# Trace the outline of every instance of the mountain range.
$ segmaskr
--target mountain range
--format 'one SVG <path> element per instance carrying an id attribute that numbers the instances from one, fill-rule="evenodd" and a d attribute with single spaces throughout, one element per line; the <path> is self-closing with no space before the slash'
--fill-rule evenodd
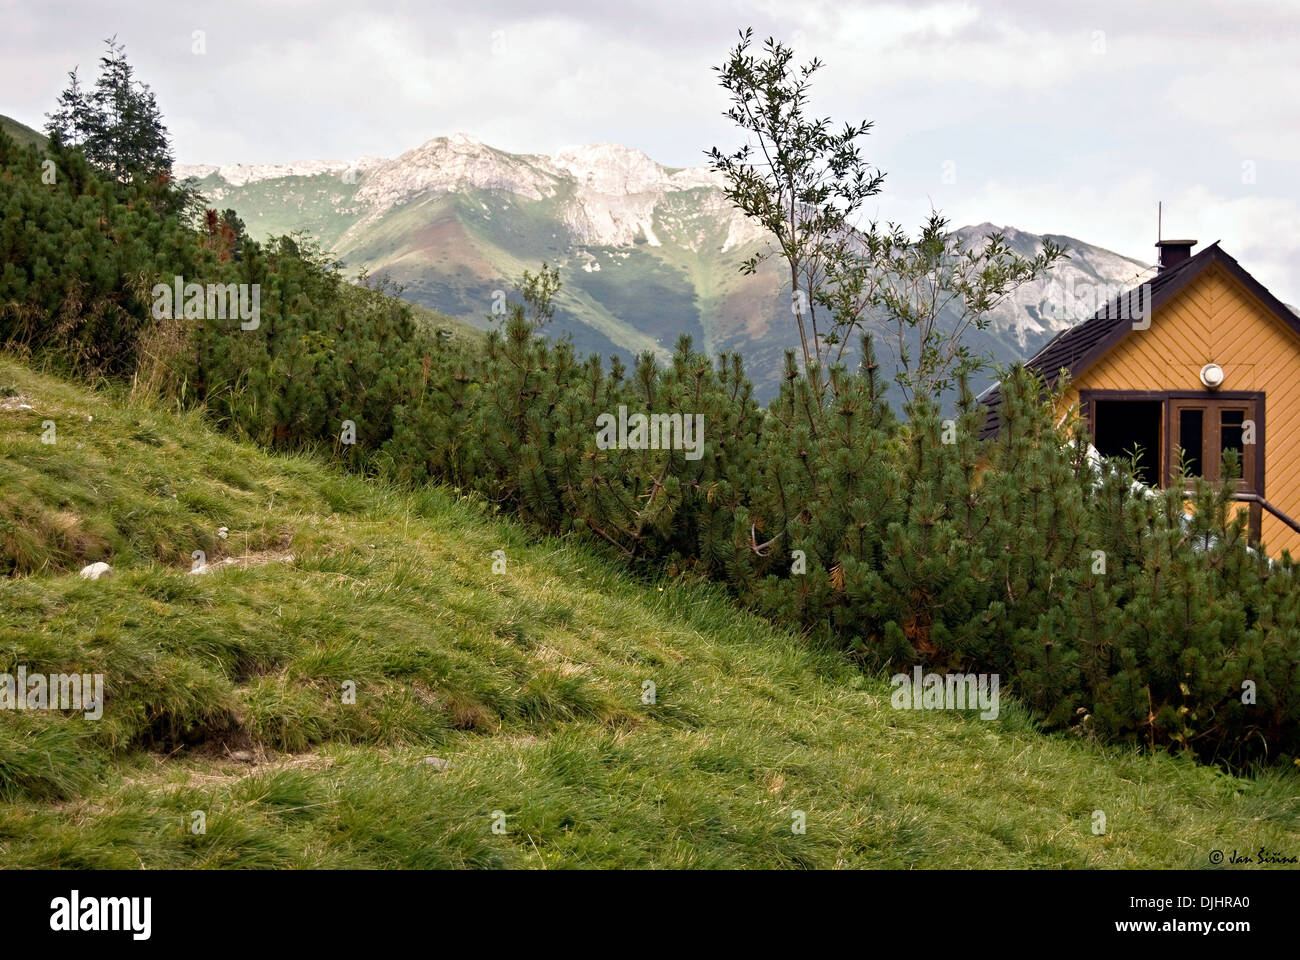
<path id="1" fill-rule="evenodd" d="M 509 153 L 461 133 L 431 140 L 392 159 L 365 157 L 351 161 L 280 164 L 176 165 L 176 176 L 194 179 L 213 206 L 235 208 L 254 237 L 297 231 L 309 233 L 348 267 L 386 275 L 403 285 L 406 299 L 483 329 L 495 323 L 490 309 L 524 272 L 546 261 L 559 268 L 563 281 L 553 331 L 571 336 L 579 350 L 632 357 L 646 349 L 665 357 L 683 332 L 709 353 L 740 351 L 762 401 L 775 394 L 784 351 L 795 346 L 787 283 L 777 263 L 764 264 L 755 275 L 741 275 L 740 263 L 767 244 L 763 230 L 728 204 L 718 175 L 704 168 L 666 168 L 636 149 L 613 144 L 578 146 L 549 155 Z M 972 346 L 1005 362 L 1029 354 L 1070 321 L 1041 313 L 1043 283 L 999 307 L 988 330 L 972 332 Z M 1058 281 L 1128 284 L 1151 268 L 1140 262 L 1070 238 L 1055 238 L 1069 245 L 1072 259 L 1055 273 Z M 1017 251 L 1036 251 L 1044 238 L 1008 227 L 1001 229 Z M 39 145 L 38 134 L 6 118 L 6 132 Z M 958 231 L 973 240 L 996 228 L 983 223 Z"/>

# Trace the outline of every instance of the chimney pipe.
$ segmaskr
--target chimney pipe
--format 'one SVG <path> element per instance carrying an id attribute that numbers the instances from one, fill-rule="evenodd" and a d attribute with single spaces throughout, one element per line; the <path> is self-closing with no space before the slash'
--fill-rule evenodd
<path id="1" fill-rule="evenodd" d="M 1191 257 L 1191 248 L 1199 241 L 1184 239 L 1160 240 L 1156 245 L 1159 252 L 1158 257 L 1159 271 L 1163 272 L 1179 265 Z"/>

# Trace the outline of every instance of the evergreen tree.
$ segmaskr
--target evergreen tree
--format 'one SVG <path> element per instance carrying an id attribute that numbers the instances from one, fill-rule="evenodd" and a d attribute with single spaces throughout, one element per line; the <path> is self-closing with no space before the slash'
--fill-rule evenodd
<path id="1" fill-rule="evenodd" d="M 76 68 L 68 73 L 69 85 L 58 97 L 58 109 L 47 117 L 46 136 L 62 145 L 81 146 L 92 137 L 100 135 L 100 116 L 81 87 Z"/>
<path id="2" fill-rule="evenodd" d="M 105 41 L 107 49 L 99 61 L 100 71 L 93 90 L 88 95 L 82 88 L 75 68 L 69 75 L 69 85 L 59 97 L 57 110 L 48 115 L 46 133 L 61 144 L 81 147 L 89 161 L 118 183 L 125 184 L 137 179 L 147 183 L 170 177 L 172 158 L 169 138 L 152 90 L 135 79 L 133 69 L 126 58 L 125 47 L 113 37 Z"/>
<path id="3" fill-rule="evenodd" d="M 709 151 L 710 165 L 726 179 L 725 193 L 734 205 L 766 228 L 789 272 L 793 313 L 805 370 L 820 397 L 836 340 L 824 317 L 819 329 L 817 311 L 828 258 L 838 238 L 850 228 L 853 216 L 866 201 L 879 192 L 885 175 L 871 166 L 862 155 L 859 140 L 869 133 L 872 123 L 846 124 L 842 131 L 833 132 L 829 119 L 810 117 L 807 112 L 811 80 L 823 64 L 815 59 L 800 67 L 794 66 L 794 50 L 770 37 L 757 57 L 752 53 L 753 31 L 746 29 L 722 66 L 714 68 L 732 103 L 725 115 L 752 140 L 730 154 L 715 147 Z M 752 273 L 768 254 L 752 256 L 741 266 L 744 273 Z"/>

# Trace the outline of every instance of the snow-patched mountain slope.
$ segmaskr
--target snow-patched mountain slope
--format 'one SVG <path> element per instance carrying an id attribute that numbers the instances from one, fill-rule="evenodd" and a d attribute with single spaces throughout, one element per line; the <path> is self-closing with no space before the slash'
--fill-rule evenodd
<path id="1" fill-rule="evenodd" d="M 978 246 L 982 239 L 994 233 L 1000 233 L 1012 249 L 1022 256 L 1030 257 L 1041 251 L 1043 241 L 1049 237 L 1067 247 L 1069 258 L 1058 263 L 1048 278 L 1024 286 L 991 310 L 992 328 L 1012 340 L 1022 353 L 1031 353 L 1058 332 L 1086 319 L 1104 302 L 1152 277 L 1156 271 L 1154 266 L 1072 238 L 1028 233 L 1011 226 L 999 226 L 986 222 L 961 228 L 955 232 L 972 246 Z"/>
<path id="2" fill-rule="evenodd" d="M 708 168 L 669 169 L 635 148 L 609 143 L 567 147 L 553 156 L 511 153 L 494 148 L 465 133 L 435 138 L 392 159 L 247 165 L 176 165 L 178 177 L 210 178 L 235 187 L 293 176 L 364 174 L 356 177 L 358 187 L 350 202 L 360 207 L 361 215 L 347 235 L 352 240 L 390 209 L 427 193 L 463 193 L 475 190 L 496 191 L 532 201 L 556 199 L 561 222 L 576 243 L 603 246 L 626 246 L 642 240 L 653 246 L 660 244 L 654 225 L 657 207 L 666 194 L 699 189 L 721 193 L 722 180 Z M 728 247 L 752 242 L 762 237 L 762 230 L 728 206 L 723 213 Z"/>
<path id="3" fill-rule="evenodd" d="M 628 246 L 642 240 L 653 246 L 661 244 L 654 227 L 657 209 L 666 194 L 700 188 L 721 191 L 721 180 L 708 169 L 668 170 L 637 149 L 608 143 L 569 147 L 552 156 L 507 153 L 464 134 L 435 138 L 369 171 L 355 198 L 368 212 L 349 234 L 353 238 L 392 207 L 430 191 L 448 193 L 487 190 L 502 192 L 533 201 L 555 199 L 559 219 L 574 243 L 599 246 Z M 761 231 L 735 210 L 727 209 L 728 231 L 742 243 L 760 238 Z"/>

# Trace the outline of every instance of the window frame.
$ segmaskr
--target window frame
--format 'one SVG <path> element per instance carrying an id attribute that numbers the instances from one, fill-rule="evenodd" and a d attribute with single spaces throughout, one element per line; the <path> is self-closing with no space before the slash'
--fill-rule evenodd
<path id="1" fill-rule="evenodd" d="M 1253 451 L 1243 447 L 1242 466 L 1243 477 L 1237 482 L 1239 491 L 1265 498 L 1266 431 L 1265 426 L 1266 400 L 1264 391 L 1184 390 L 1147 391 L 1135 390 L 1079 389 L 1081 413 L 1086 423 L 1090 440 L 1095 437 L 1095 401 L 1160 401 L 1162 410 L 1161 439 L 1157 468 L 1161 490 L 1169 487 L 1173 451 L 1177 438 L 1175 415 L 1177 410 L 1200 407 L 1215 414 L 1203 420 L 1203 443 L 1206 449 L 1220 450 L 1222 410 L 1245 407 L 1245 418 L 1254 420 L 1256 438 Z M 1250 503 L 1251 535 L 1257 539 L 1262 521 L 1262 507 L 1257 503 Z M 1217 458 L 1212 467 L 1203 462 L 1202 472 L 1208 480 L 1217 478 L 1219 466 Z"/>

